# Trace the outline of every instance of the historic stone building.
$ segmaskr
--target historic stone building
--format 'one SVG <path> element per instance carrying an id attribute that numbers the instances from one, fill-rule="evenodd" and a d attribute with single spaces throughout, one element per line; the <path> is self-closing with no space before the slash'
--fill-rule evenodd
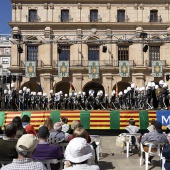
<path id="1" fill-rule="evenodd" d="M 23 73 L 23 80 L 21 83 L 17 82 L 17 86 L 21 88 L 24 86 L 30 87 L 32 91 L 38 91 L 40 82 L 44 92 L 49 93 L 50 89 L 54 89 L 56 92 L 61 90 L 68 94 L 70 81 L 76 91 L 88 91 L 93 88 L 96 91 L 101 90 L 110 95 L 117 82 L 119 91 L 129 86 L 132 82 L 139 87 L 144 86 L 150 81 L 158 82 L 162 79 L 166 81 L 166 76 L 169 72 L 170 60 L 169 61 L 170 53 L 170 7 L 170 0 L 165 1 L 155 0 L 105 0 L 83 0 L 79 1 L 75 0 L 11 0 L 12 4 L 12 21 L 8 24 L 11 26 L 13 35 L 18 34 L 23 35 L 20 39 L 13 37 L 11 64 L 10 69 L 12 73 Z M 25 76 L 25 65 L 27 61 L 36 61 L 36 77 L 30 78 Z M 65 77 L 59 76 L 58 69 L 59 65 L 59 61 L 69 61 L 69 76 Z M 98 77 L 89 77 L 89 61 L 99 61 Z M 119 61 L 129 61 L 129 76 L 119 76 Z M 152 61 L 160 61 L 162 64 L 162 76 L 158 77 L 152 75 Z M 19 47 L 23 48 L 23 52 L 18 52 Z M 92 72 L 97 71 L 92 69 Z"/>

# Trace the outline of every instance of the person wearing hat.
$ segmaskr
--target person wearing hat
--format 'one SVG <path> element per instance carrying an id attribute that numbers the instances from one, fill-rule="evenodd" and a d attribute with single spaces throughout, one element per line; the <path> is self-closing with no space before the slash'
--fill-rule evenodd
<path id="1" fill-rule="evenodd" d="M 42 164 L 44 163 L 38 162 L 34 162 L 31 157 L 36 148 L 38 141 L 36 137 L 32 134 L 25 134 L 19 139 L 16 146 L 16 150 L 18 154 L 18 158 L 17 159 L 13 159 L 13 161 L 12 163 L 2 167 L 1 170 L 46 170 L 46 167 Z"/>
<path id="2" fill-rule="evenodd" d="M 153 128 L 154 130 L 146 134 L 142 137 L 141 142 L 144 146 L 144 149 L 147 153 L 148 149 L 148 146 L 145 145 L 145 142 L 153 142 L 164 143 L 168 143 L 168 141 L 166 135 L 163 133 L 162 128 L 162 124 L 160 122 L 156 121 L 153 124 Z M 155 148 L 150 149 L 152 150 L 150 151 L 155 152 L 157 151 L 157 147 L 155 144 Z M 153 156 L 149 156 L 149 159 L 148 163 L 151 164 L 151 160 L 153 159 Z M 143 156 L 144 158 L 144 155 Z"/>
<path id="3" fill-rule="evenodd" d="M 65 167 L 66 170 L 99 170 L 99 166 L 95 165 L 89 165 L 88 166 L 87 161 L 92 158 L 92 150 L 91 146 L 87 143 L 87 140 L 81 137 L 77 137 L 73 139 L 72 139 L 67 146 L 65 153 L 68 153 L 66 154 L 65 155 L 65 160 L 67 160 L 67 163 Z"/>
<path id="4" fill-rule="evenodd" d="M 60 147 L 56 145 L 50 145 L 47 141 L 47 140 L 49 136 L 49 131 L 47 127 L 45 126 L 41 126 L 38 131 L 37 135 L 39 140 L 39 142 L 33 155 L 33 159 L 36 160 L 44 160 L 55 159 L 59 159 L 57 160 L 63 159 L 63 156 L 62 151 Z M 55 166 L 55 170 L 57 165 L 53 165 Z"/>

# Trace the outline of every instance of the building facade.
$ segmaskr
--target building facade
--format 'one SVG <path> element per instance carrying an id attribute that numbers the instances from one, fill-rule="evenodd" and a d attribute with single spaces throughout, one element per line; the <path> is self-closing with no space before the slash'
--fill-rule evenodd
<path id="1" fill-rule="evenodd" d="M 170 26 L 170 12 L 169 8 L 170 0 L 167 0 L 166 3 L 156 0 L 125 0 L 121 1 L 115 0 L 81 0 L 78 4 L 76 0 L 11 0 L 12 4 L 12 21 L 8 24 L 12 27 L 12 35 L 19 34 L 23 35 L 21 40 L 13 38 L 11 64 L 10 71 L 13 73 L 22 73 L 23 77 L 23 82 L 16 81 L 17 88 L 28 87 L 33 91 L 38 91 L 40 83 L 44 92 L 49 93 L 50 89 L 54 89 L 55 93 L 62 90 L 65 93 L 69 93 L 70 81 L 75 91 L 83 91 L 88 92 L 92 88 L 96 93 L 99 89 L 110 95 L 117 83 L 119 91 L 128 87 L 132 83 L 139 87 L 144 86 L 149 82 L 153 82 L 158 83 L 160 79 L 166 81 L 166 76 L 170 71 L 170 62 L 169 58 L 170 54 Z M 36 61 L 36 77 L 29 78 L 25 76 L 25 66 L 27 61 Z M 89 61 L 99 61 L 99 71 L 97 79 L 89 77 Z M 59 61 L 69 61 L 69 76 L 65 77 L 59 76 L 58 71 L 59 65 Z M 152 73 L 152 61 L 160 61 L 162 64 L 162 76 L 158 77 L 154 77 Z M 120 76 L 119 71 L 119 61 L 129 61 L 129 76 Z M 17 52 L 20 45 L 23 49 L 22 53 Z"/>

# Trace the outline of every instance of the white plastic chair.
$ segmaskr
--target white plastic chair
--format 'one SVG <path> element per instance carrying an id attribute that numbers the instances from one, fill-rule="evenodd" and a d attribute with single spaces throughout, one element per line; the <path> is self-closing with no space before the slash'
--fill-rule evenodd
<path id="1" fill-rule="evenodd" d="M 127 155 L 126 153 L 128 159 L 129 155 L 129 151 L 130 147 L 132 144 L 132 137 L 135 137 L 136 143 L 135 141 L 135 145 L 139 148 L 138 136 L 139 137 L 142 135 L 139 133 L 132 133 L 134 134 L 130 133 L 127 133 L 125 136 L 126 150 Z"/>
<path id="2" fill-rule="evenodd" d="M 0 164 L 3 166 L 8 165 L 6 164 L 12 163 L 12 159 L 11 161 L 0 161 Z"/>
<path id="3" fill-rule="evenodd" d="M 165 157 L 162 157 L 162 170 L 165 170 L 164 165 L 166 160 Z"/>
<path id="4" fill-rule="evenodd" d="M 102 147 L 101 143 L 102 139 L 99 135 L 90 135 L 91 141 L 92 143 L 94 140 L 97 146 L 96 150 L 97 154 L 97 160 L 99 161 L 100 154 L 102 157 Z"/>
<path id="5" fill-rule="evenodd" d="M 164 145 L 164 143 L 150 142 L 146 142 L 143 144 L 148 146 L 148 152 L 145 152 L 143 146 L 142 142 L 140 145 L 141 152 L 140 159 L 140 166 L 142 165 L 143 159 L 143 153 L 145 153 L 145 170 L 148 170 L 148 161 L 149 155 L 156 156 L 154 155 L 158 155 L 160 158 L 161 161 L 162 157 L 162 152 L 161 152 Z M 157 148 L 156 146 L 157 150 L 156 152 L 152 152 L 151 149 L 155 147 L 156 144 Z"/>
<path id="6" fill-rule="evenodd" d="M 51 170 L 51 168 L 50 164 L 55 164 L 60 163 L 60 170 L 62 170 L 63 169 L 62 164 L 62 160 L 54 159 L 51 159 L 47 160 L 41 161 L 43 164 L 47 166 L 47 170 Z"/>
<path id="7" fill-rule="evenodd" d="M 62 143 L 56 144 L 61 147 L 63 155 L 68 144 L 68 142 L 64 142 Z"/>

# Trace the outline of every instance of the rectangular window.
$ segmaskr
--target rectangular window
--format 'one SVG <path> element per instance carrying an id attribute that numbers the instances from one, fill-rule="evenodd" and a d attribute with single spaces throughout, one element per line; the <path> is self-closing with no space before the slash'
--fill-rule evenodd
<path id="1" fill-rule="evenodd" d="M 98 20 L 98 10 L 90 10 L 90 22 L 97 22 Z"/>
<path id="2" fill-rule="evenodd" d="M 129 60 L 129 46 L 118 46 L 118 60 Z"/>
<path id="3" fill-rule="evenodd" d="M 69 10 L 61 10 L 61 22 L 69 22 Z"/>
<path id="4" fill-rule="evenodd" d="M 69 61 L 70 59 L 70 46 L 68 45 L 63 45 L 59 47 L 60 49 L 59 51 L 58 49 L 59 57 L 59 61 Z"/>
<path id="5" fill-rule="evenodd" d="M 150 10 L 150 22 L 158 22 L 158 10 Z"/>
<path id="6" fill-rule="evenodd" d="M 38 46 L 27 46 L 27 61 L 38 61 Z"/>
<path id="7" fill-rule="evenodd" d="M 7 58 L 2 58 L 2 64 L 9 64 L 9 59 Z"/>
<path id="8" fill-rule="evenodd" d="M 99 61 L 99 46 L 97 45 L 89 45 L 88 48 L 88 60 L 90 61 L 94 61 L 92 60 L 96 61 Z"/>
<path id="9" fill-rule="evenodd" d="M 4 51 L 5 54 L 9 54 L 10 53 L 10 49 L 9 48 L 5 48 Z"/>
<path id="10" fill-rule="evenodd" d="M 150 62 L 160 60 L 160 46 L 149 46 L 149 60 Z"/>
<path id="11" fill-rule="evenodd" d="M 29 22 L 36 22 L 38 18 L 37 14 L 37 10 L 29 10 Z"/>
<path id="12" fill-rule="evenodd" d="M 117 22 L 125 22 L 125 10 L 117 10 Z"/>

